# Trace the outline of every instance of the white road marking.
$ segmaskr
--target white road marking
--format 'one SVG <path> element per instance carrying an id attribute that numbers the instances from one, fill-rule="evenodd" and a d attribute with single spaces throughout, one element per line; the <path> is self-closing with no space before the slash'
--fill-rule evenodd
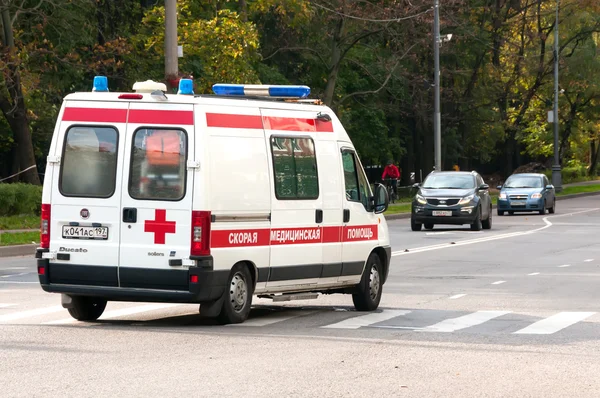
<path id="1" fill-rule="evenodd" d="M 558 266 L 559 268 L 570 267 L 570 265 L 568 264 L 564 264 L 566 265 L 562 265 Z"/>
<path id="2" fill-rule="evenodd" d="M 541 274 L 539 272 L 536 272 L 528 274 L 528 276 L 533 276 Z"/>
<path id="3" fill-rule="evenodd" d="M 225 326 L 240 327 L 261 327 L 288 320 L 302 316 L 304 316 L 316 313 L 316 311 L 286 311 L 282 313 L 270 314 L 265 316 L 249 319 L 242 323 L 238 324 L 229 324 Z"/>
<path id="4" fill-rule="evenodd" d="M 30 273 L 17 273 L 19 274 L 3 275 L 0 277 L 5 278 L 13 277 L 22 276 L 30 274 Z M 32 273 L 34 272 L 30 272 Z"/>
<path id="5" fill-rule="evenodd" d="M 465 294 L 457 294 L 448 298 L 451 299 L 456 299 L 461 298 L 467 295 Z"/>
<path id="6" fill-rule="evenodd" d="M 2 315 L 0 315 L 0 322 L 8 322 L 21 319 L 50 314 L 66 310 L 61 306 L 55 306 L 51 307 L 47 307 L 31 310 L 13 313 Z"/>
<path id="7" fill-rule="evenodd" d="M 385 321 L 396 317 L 405 315 L 411 312 L 407 310 L 384 310 L 379 313 L 373 313 L 361 316 L 350 318 L 337 323 L 332 324 L 320 327 L 322 328 L 343 329 L 357 329 L 377 323 Z"/>
<path id="8" fill-rule="evenodd" d="M 588 259 L 584 260 L 584 262 L 591 262 L 595 260 L 593 259 Z"/>
<path id="9" fill-rule="evenodd" d="M 504 281 L 500 280 L 502 281 L 497 281 L 492 283 L 492 285 L 497 285 L 505 283 L 507 281 Z"/>
<path id="10" fill-rule="evenodd" d="M 151 311 L 173 307 L 182 305 L 180 304 L 150 304 L 152 305 L 147 305 L 125 308 L 117 310 L 110 311 L 103 313 L 99 319 L 102 320 L 106 319 L 119 317 L 132 315 L 141 313 Z M 68 324 L 78 322 L 75 318 L 69 318 L 44 323 L 43 324 L 47 325 L 51 325 Z"/>
<path id="11" fill-rule="evenodd" d="M 392 252 L 392 256 L 399 256 L 435 250 L 450 248 L 492 241 L 514 237 L 528 235 L 536 233 L 546 229 L 552 226 L 552 222 L 547 219 L 549 218 L 553 218 L 569 216 L 584 213 L 600 210 L 600 208 L 594 208 L 575 212 L 549 216 L 545 217 L 542 219 L 546 225 L 536 229 L 511 233 L 488 236 L 480 238 L 459 241 L 455 242 L 421 247 Z"/>
<path id="12" fill-rule="evenodd" d="M 518 331 L 514 332 L 514 334 L 552 334 L 581 321 L 595 314 L 595 312 L 561 312 L 532 324 Z"/>
<path id="13" fill-rule="evenodd" d="M 40 282 L 38 281 L 10 281 L 2 280 L 1 282 L 0 280 L 0 284 L 38 284 L 38 286 Z"/>
<path id="14" fill-rule="evenodd" d="M 0 309 L 5 308 L 11 307 L 16 305 L 16 304 L 0 303 Z"/>
<path id="15" fill-rule="evenodd" d="M 26 267 L 8 267 L 3 269 L 7 270 L 23 270 L 28 268 Z"/>
<path id="16" fill-rule="evenodd" d="M 423 331 L 430 332 L 452 332 L 481 324 L 493 319 L 510 313 L 510 311 L 478 311 L 473 313 L 455 318 L 448 319 L 433 325 L 427 327 L 421 330 Z"/>
<path id="17" fill-rule="evenodd" d="M 449 235 L 454 234 L 451 232 L 428 232 L 425 234 L 429 236 L 442 235 Z"/>

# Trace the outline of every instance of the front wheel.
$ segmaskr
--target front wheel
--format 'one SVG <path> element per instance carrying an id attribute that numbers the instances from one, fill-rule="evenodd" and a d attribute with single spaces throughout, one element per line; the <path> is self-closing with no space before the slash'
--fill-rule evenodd
<path id="1" fill-rule="evenodd" d="M 475 219 L 471 225 L 471 230 L 474 231 L 480 231 L 482 228 L 481 214 L 481 210 L 482 209 L 478 208 L 476 217 Z"/>
<path id="2" fill-rule="evenodd" d="M 414 219 L 411 218 L 411 230 L 414 231 L 421 231 L 422 227 L 422 224 L 420 223 L 415 222 Z"/>
<path id="3" fill-rule="evenodd" d="M 353 302 L 356 310 L 359 311 L 372 311 L 378 308 L 382 296 L 383 280 L 383 276 L 381 260 L 377 254 L 372 253 L 369 257 L 360 282 L 358 286 L 358 292 L 352 295 Z"/>
<path id="4" fill-rule="evenodd" d="M 497 214 L 498 216 L 502 216 L 504 215 L 504 211 L 502 210 L 497 210 Z"/>
<path id="5" fill-rule="evenodd" d="M 424 226 L 425 229 L 428 230 L 432 230 L 434 228 L 434 224 L 430 223 L 425 223 Z"/>
<path id="6" fill-rule="evenodd" d="M 75 319 L 81 321 L 95 321 L 101 316 L 105 309 L 107 304 L 107 300 L 93 297 L 73 296 L 72 298 L 72 307 L 67 308 L 70 315 Z"/>
<path id="7" fill-rule="evenodd" d="M 251 276 L 247 267 L 242 264 L 237 264 L 231 271 L 229 277 L 227 287 L 224 293 L 223 301 L 221 310 L 218 316 L 218 320 L 223 324 L 229 324 L 242 323 L 248 318 L 251 307 L 253 292 L 253 285 Z"/>
<path id="8" fill-rule="evenodd" d="M 549 208 L 549 212 L 550 214 L 554 214 L 555 212 L 555 204 L 556 200 L 554 198 L 553 202 L 552 207 Z"/>

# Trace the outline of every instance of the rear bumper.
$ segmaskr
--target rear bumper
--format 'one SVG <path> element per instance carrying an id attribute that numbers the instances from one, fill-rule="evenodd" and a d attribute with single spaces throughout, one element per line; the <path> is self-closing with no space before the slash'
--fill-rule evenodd
<path id="1" fill-rule="evenodd" d="M 99 266 L 90 266 L 56 263 L 52 263 L 47 259 L 37 259 L 37 266 L 44 269 L 44 274 L 38 274 L 42 289 L 47 292 L 86 296 L 100 297 L 110 301 L 172 302 L 183 303 L 199 303 L 218 299 L 222 294 L 227 284 L 228 271 L 213 271 L 211 258 L 198 262 L 198 266 L 187 269 L 172 269 L 162 270 L 138 268 L 122 268 L 119 273 L 117 267 Z M 193 284 L 190 280 L 191 275 L 196 275 L 198 282 Z M 126 278 L 119 280 L 118 274 L 122 274 Z"/>

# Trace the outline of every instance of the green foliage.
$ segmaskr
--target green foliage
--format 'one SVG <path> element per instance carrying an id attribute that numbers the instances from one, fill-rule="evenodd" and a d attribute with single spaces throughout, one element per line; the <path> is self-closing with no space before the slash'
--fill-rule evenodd
<path id="1" fill-rule="evenodd" d="M 28 215 L 34 214 L 39 215 L 41 207 L 42 187 L 38 186 L 20 183 L 10 184 L 0 183 L 0 216 L 6 216 L 19 215 L 23 214 Z"/>

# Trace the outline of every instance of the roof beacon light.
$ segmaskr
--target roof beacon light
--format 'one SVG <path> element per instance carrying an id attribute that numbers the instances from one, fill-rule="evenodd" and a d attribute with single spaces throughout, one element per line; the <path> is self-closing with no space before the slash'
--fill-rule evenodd
<path id="1" fill-rule="evenodd" d="M 95 76 L 93 82 L 93 92 L 108 92 L 108 84 L 107 77 L 105 76 Z"/>
<path id="2" fill-rule="evenodd" d="M 279 85 L 253 85 L 231 84 L 213 84 L 213 92 L 218 95 L 241 96 L 257 96 L 278 97 L 301 98 L 306 98 L 310 93 L 310 88 L 307 86 Z"/>
<path id="3" fill-rule="evenodd" d="M 179 85 L 178 94 L 188 95 L 192 95 L 194 94 L 193 87 L 193 80 L 191 79 L 182 79 L 179 81 Z"/>

